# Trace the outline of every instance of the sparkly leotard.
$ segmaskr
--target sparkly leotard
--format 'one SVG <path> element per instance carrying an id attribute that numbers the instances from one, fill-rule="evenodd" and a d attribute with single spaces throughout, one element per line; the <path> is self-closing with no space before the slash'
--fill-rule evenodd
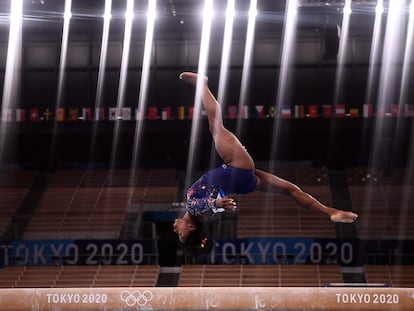
<path id="1" fill-rule="evenodd" d="M 229 165 L 224 164 L 210 171 L 203 175 L 191 186 L 187 192 L 187 209 L 190 214 L 194 216 L 207 216 L 213 214 L 211 213 L 223 212 L 225 208 L 216 208 L 215 201 L 220 198 L 225 197 L 230 194 L 245 194 L 254 191 L 256 183 L 256 177 L 253 170 L 236 168 Z"/>

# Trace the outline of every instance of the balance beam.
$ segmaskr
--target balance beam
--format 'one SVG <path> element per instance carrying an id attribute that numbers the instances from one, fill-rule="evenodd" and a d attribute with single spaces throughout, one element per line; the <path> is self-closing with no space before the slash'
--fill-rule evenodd
<path id="1" fill-rule="evenodd" d="M 314 287 L 310 288 L 290 287 L 202 287 L 146 288 L 122 287 L 124 288 L 40 288 L 0 289 L 0 302 L 1 310 L 14 311 L 42 311 L 46 310 L 61 311 L 73 311 L 78 310 L 89 311 L 152 310 L 309 310 L 362 310 L 373 310 L 378 311 L 385 310 L 414 311 L 414 288 L 336 288 Z"/>

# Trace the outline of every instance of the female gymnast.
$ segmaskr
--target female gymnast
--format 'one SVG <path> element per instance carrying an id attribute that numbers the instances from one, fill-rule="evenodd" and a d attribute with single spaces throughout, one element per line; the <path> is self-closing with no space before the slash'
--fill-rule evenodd
<path id="1" fill-rule="evenodd" d="M 185 253 L 196 255 L 207 254 L 214 248 L 214 242 L 208 236 L 208 230 L 204 219 L 213 214 L 225 211 L 235 211 L 237 207 L 236 202 L 228 194 L 245 194 L 255 191 L 261 191 L 287 195 L 291 197 L 302 207 L 326 214 L 332 222 L 351 223 L 359 216 L 353 212 L 340 210 L 324 205 L 292 183 L 267 172 L 257 169 L 252 158 L 236 136 L 224 127 L 223 122 L 221 108 L 208 86 L 208 80 L 206 76 L 203 80 L 203 85 L 201 97 L 208 119 L 209 127 L 216 149 L 224 164 L 207 172 L 196 181 L 187 191 L 186 212 L 182 218 L 177 218 L 173 225 L 174 231 L 177 235 Z M 184 72 L 180 75 L 180 79 L 196 86 L 198 77 L 196 73 Z"/>

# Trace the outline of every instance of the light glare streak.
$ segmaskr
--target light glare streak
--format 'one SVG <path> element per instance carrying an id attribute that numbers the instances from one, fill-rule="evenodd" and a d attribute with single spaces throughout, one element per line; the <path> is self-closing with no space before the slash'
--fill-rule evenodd
<path id="1" fill-rule="evenodd" d="M 351 4 L 351 0 L 346 0 L 348 1 L 345 1 L 344 9 L 343 10 L 343 14 L 346 15 L 350 15 L 352 12 Z"/>
<path id="2" fill-rule="evenodd" d="M 219 103 L 225 103 L 225 93 L 227 82 L 228 76 L 228 72 L 230 60 L 231 48 L 232 41 L 234 20 L 235 12 L 235 0 L 228 0 L 227 8 L 226 13 L 226 18 L 224 34 L 223 43 L 223 47 L 221 60 L 219 85 L 217 98 Z"/>
<path id="3" fill-rule="evenodd" d="M 383 7 L 382 0 L 378 0 L 374 26 L 370 55 L 368 78 L 367 86 L 366 99 L 365 104 L 372 104 L 374 99 L 373 88 L 375 81 L 374 81 L 378 71 L 377 68 L 377 64 L 379 63 L 380 55 L 380 44 L 382 24 L 382 18 L 383 10 L 377 9 Z"/>
<path id="4" fill-rule="evenodd" d="M 111 169 L 115 166 L 118 149 L 119 134 L 120 130 L 121 122 L 119 122 L 121 118 L 121 112 L 124 105 L 125 98 L 126 80 L 128 71 L 129 55 L 130 51 L 131 35 L 133 19 L 134 0 L 128 0 L 127 2 L 124 34 L 123 43 L 121 63 L 118 92 L 116 110 L 116 114 L 115 127 L 113 137 L 112 151 L 111 158 Z"/>
<path id="5" fill-rule="evenodd" d="M 138 103 L 138 115 L 141 116 L 145 112 L 147 99 L 149 79 L 150 73 L 154 31 L 156 16 L 156 10 L 157 0 L 149 0 L 149 4 L 147 18 L 147 24 L 144 50 L 142 70 L 140 85 L 140 91 Z M 138 157 L 143 126 L 144 121 L 140 119 L 136 121 L 136 126 L 135 131 L 133 151 L 130 178 L 130 186 L 134 186 L 132 184 L 135 179 L 135 170 L 137 166 Z"/>
<path id="6" fill-rule="evenodd" d="M 60 107 L 64 81 L 65 69 L 67 56 L 68 42 L 69 33 L 70 19 L 68 17 L 71 11 L 71 0 L 65 0 L 65 8 L 64 17 L 63 32 L 61 44 L 61 49 L 59 69 L 58 87 L 57 100 L 57 104 Z"/>
<path id="7" fill-rule="evenodd" d="M 342 101 L 343 86 L 344 72 L 344 68 L 346 57 L 347 47 L 349 36 L 349 30 L 350 14 L 345 14 L 344 11 L 343 17 L 342 24 L 341 28 L 338 28 L 339 44 L 337 69 L 335 81 L 334 110 L 338 104 L 341 99 Z M 351 0 L 346 0 L 345 7 L 351 7 Z"/>
<path id="8" fill-rule="evenodd" d="M 241 118 L 241 114 L 243 107 L 246 103 L 247 99 L 247 93 L 249 89 L 249 85 L 251 69 L 252 56 L 253 52 L 254 36 L 256 20 L 257 12 L 257 0 L 251 0 L 250 3 L 248 23 L 246 36 L 245 49 L 243 64 L 240 99 L 238 107 L 239 115 L 236 130 L 236 136 L 241 136 L 242 125 Z"/>
<path id="9" fill-rule="evenodd" d="M 199 137 L 199 126 L 200 120 L 199 116 L 201 111 L 201 102 L 204 85 L 204 76 L 206 76 L 206 72 L 208 61 L 208 57 L 210 41 L 213 6 L 213 0 L 205 0 L 203 21 L 198 68 L 198 73 L 199 79 L 197 79 L 195 99 L 194 102 L 194 111 L 193 122 L 191 131 L 189 153 L 188 157 L 186 178 L 185 185 L 187 189 L 190 184 L 195 161 L 195 153 L 198 143 Z"/>
<path id="10" fill-rule="evenodd" d="M 106 0 L 105 3 L 104 15 L 103 16 L 104 20 L 109 22 L 109 21 L 112 17 L 111 10 L 112 4 L 112 0 Z M 105 28 L 105 23 L 104 25 L 104 30 Z"/>
<path id="11" fill-rule="evenodd" d="M 391 1 L 388 14 L 384 40 L 383 45 L 383 52 L 379 78 L 379 84 L 377 98 L 377 113 L 374 126 L 373 125 L 372 146 L 370 152 L 369 165 L 371 169 L 379 169 L 382 167 L 386 172 L 389 168 L 390 162 L 391 143 L 392 136 L 391 129 L 385 126 L 386 118 L 384 114 L 386 107 L 390 106 L 392 102 L 395 89 L 396 79 L 396 61 L 400 54 L 402 47 L 400 47 L 401 37 L 401 28 L 403 19 L 401 14 L 402 12 L 401 1 Z M 371 205 L 365 203 L 364 208 L 369 220 L 369 216 Z M 372 195 L 371 189 L 366 196 L 368 201 Z"/>
<path id="12" fill-rule="evenodd" d="M 401 44 L 404 40 L 402 34 L 402 24 L 404 19 L 402 15 L 403 13 L 403 8 L 402 1 L 392 1 L 389 8 L 384 44 L 384 49 L 382 61 L 378 99 L 378 109 L 384 110 L 393 102 L 393 95 L 397 78 L 397 73 L 395 63 L 402 51 L 403 46 Z M 393 48 L 386 48 L 391 47 Z"/>
<path id="13" fill-rule="evenodd" d="M 105 73 L 105 69 L 107 57 L 107 53 L 109 34 L 111 15 L 112 0 L 105 0 L 105 6 L 104 19 L 102 37 L 100 54 L 98 75 L 97 82 L 97 88 L 95 98 L 95 102 L 94 109 L 95 117 L 93 120 L 93 127 L 91 135 L 90 156 L 89 164 L 92 164 L 94 160 L 95 149 L 96 145 L 96 136 L 98 124 L 98 120 L 100 112 L 99 110 L 102 109 L 102 98 L 104 81 Z"/>
<path id="14" fill-rule="evenodd" d="M 222 106 L 225 102 L 226 90 L 229 68 L 230 61 L 231 49 L 233 34 L 233 29 L 235 14 L 235 0 L 228 0 L 226 12 L 226 16 L 224 33 L 223 42 L 222 54 L 220 68 L 220 74 L 219 81 L 217 100 Z M 213 141 L 212 145 L 210 157 L 210 167 L 212 167 L 214 163 L 215 149 Z"/>
<path id="15" fill-rule="evenodd" d="M 297 15 L 295 13 L 298 5 L 297 0 L 289 0 L 285 14 L 285 23 L 283 32 L 282 43 L 281 63 L 278 85 L 278 94 L 277 94 L 275 111 L 277 111 L 277 116 L 274 121 L 272 138 L 273 138 L 270 154 L 270 158 L 271 162 L 270 167 L 271 172 L 274 168 L 274 160 L 276 157 L 276 153 L 278 145 L 279 135 L 280 117 L 283 105 L 287 101 L 288 95 L 290 74 L 289 76 L 289 70 L 292 60 L 294 48 L 294 40 L 296 32 Z"/>
<path id="16" fill-rule="evenodd" d="M 376 10 L 372 41 L 371 45 L 367 85 L 365 104 L 373 105 L 375 95 L 374 90 L 374 86 L 376 83 L 376 79 L 378 75 L 378 66 L 380 59 L 380 48 L 382 28 L 382 23 L 383 5 L 382 0 L 378 0 Z M 368 188 L 364 196 L 363 201 L 363 206 L 364 212 L 367 216 L 371 213 L 370 204 L 374 194 L 374 187 L 378 186 L 372 183 L 371 183 Z M 362 139 L 362 144 L 366 144 L 366 139 Z M 367 230 L 363 228 L 360 230 Z M 360 232 L 365 234 L 367 232 Z M 369 124 L 368 127 L 369 130 Z"/>
<path id="17" fill-rule="evenodd" d="M 409 85 L 410 77 L 410 71 L 413 67 L 409 65 L 413 63 L 414 58 L 413 54 L 414 50 L 413 46 L 414 42 L 414 0 L 412 0 L 409 12 L 409 16 L 407 34 L 404 54 L 403 67 L 401 82 L 400 96 L 399 99 L 401 116 L 403 114 L 403 110 L 407 102 L 409 89 L 412 85 Z M 408 226 L 408 222 L 406 220 L 410 212 L 410 199 L 412 195 L 412 187 L 406 187 L 404 191 L 402 191 L 401 209 L 399 220 L 398 231 L 398 237 L 404 236 Z M 404 180 L 404 185 L 412 185 L 413 179 L 414 159 L 414 138 L 411 138 L 409 142 L 408 149 L 407 162 Z M 399 136 L 404 130 L 405 118 L 397 118 L 397 129 L 394 136 L 394 141 L 399 141 Z M 412 125 L 412 129 L 414 129 L 414 125 Z"/>
<path id="18" fill-rule="evenodd" d="M 4 82 L 1 110 L 0 123 L 0 164 L 2 164 L 5 152 L 11 150 L 10 142 L 13 142 L 10 136 L 7 132 L 7 122 L 9 118 L 9 114 L 16 105 L 18 100 L 19 95 L 21 72 L 22 37 L 22 27 L 23 5 L 23 0 L 15 0 L 11 2 L 11 7 L 10 22 L 8 46 Z"/>
<path id="19" fill-rule="evenodd" d="M 384 11 L 383 0 L 378 0 L 375 11 L 377 15 L 380 14 L 380 15 L 384 13 Z"/>
<path id="20" fill-rule="evenodd" d="M 72 0 L 65 0 L 65 9 L 64 16 L 65 16 L 63 24 L 63 30 L 61 42 L 61 48 L 59 68 L 58 83 L 57 90 L 56 109 L 61 108 L 62 102 L 63 89 L 65 81 L 65 70 L 67 59 L 68 42 L 70 25 L 70 18 L 68 18 L 70 11 L 71 13 Z M 55 118 L 54 123 L 54 128 L 51 145 L 50 154 L 49 164 L 51 165 L 54 163 L 54 159 L 56 139 L 57 126 L 58 126 L 57 118 Z"/>

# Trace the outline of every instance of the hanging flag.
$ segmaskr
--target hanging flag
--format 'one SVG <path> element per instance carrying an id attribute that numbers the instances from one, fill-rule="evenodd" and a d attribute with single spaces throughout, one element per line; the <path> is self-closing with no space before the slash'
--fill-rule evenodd
<path id="1" fill-rule="evenodd" d="M 25 120 L 25 109 L 23 109 L 17 108 L 16 111 L 16 121 L 19 122 L 24 122 Z"/>
<path id="2" fill-rule="evenodd" d="M 52 113 L 50 111 L 48 107 L 43 113 L 42 121 L 43 120 L 47 122 L 51 121 L 52 117 Z"/>
<path id="3" fill-rule="evenodd" d="M 276 110 L 275 106 L 270 106 L 268 109 L 268 117 L 273 118 L 277 117 L 276 116 Z"/>
<path id="4" fill-rule="evenodd" d="M 391 107 L 391 115 L 394 117 L 399 117 L 400 115 L 400 105 L 398 104 L 392 104 Z"/>
<path id="5" fill-rule="evenodd" d="M 281 117 L 284 118 L 291 118 L 291 108 L 289 107 L 285 107 L 281 109 Z"/>
<path id="6" fill-rule="evenodd" d="M 194 108 L 193 106 L 189 106 L 187 109 L 187 113 L 188 113 L 187 117 L 190 121 L 191 120 L 194 118 Z"/>
<path id="7" fill-rule="evenodd" d="M 131 108 L 129 107 L 123 107 L 121 110 L 121 114 L 122 120 L 126 120 L 128 121 L 132 119 L 131 112 Z"/>
<path id="8" fill-rule="evenodd" d="M 79 115 L 79 109 L 77 108 L 70 108 L 69 111 L 69 121 L 73 122 L 78 121 Z"/>
<path id="9" fill-rule="evenodd" d="M 59 122 L 64 122 L 66 118 L 65 112 L 65 108 L 57 108 L 56 111 L 56 120 Z"/>
<path id="10" fill-rule="evenodd" d="M 117 119 L 118 115 L 117 111 L 117 107 L 110 107 L 109 110 L 109 120 L 112 121 L 118 120 Z"/>
<path id="11" fill-rule="evenodd" d="M 29 120 L 32 122 L 36 122 L 40 121 L 39 110 L 38 108 L 31 108 L 30 111 L 30 116 Z"/>
<path id="12" fill-rule="evenodd" d="M 363 117 L 366 118 L 372 117 L 373 113 L 373 108 L 372 104 L 364 104 L 363 107 Z"/>
<path id="13" fill-rule="evenodd" d="M 237 119 L 238 109 L 238 107 L 234 105 L 229 105 L 227 109 L 228 114 L 227 112 L 228 119 Z"/>
<path id="14" fill-rule="evenodd" d="M 145 110 L 140 108 L 136 108 L 135 111 L 135 119 L 138 120 L 144 120 L 145 118 Z"/>
<path id="15" fill-rule="evenodd" d="M 404 115 L 407 117 L 414 117 L 414 109 L 413 105 L 405 104 L 404 109 L 405 107 L 404 111 Z"/>
<path id="16" fill-rule="evenodd" d="M 100 107 L 99 108 L 95 108 L 95 121 L 101 121 L 105 120 L 105 109 Z"/>
<path id="17" fill-rule="evenodd" d="M 249 107 L 247 105 L 243 105 L 241 108 L 241 115 L 242 119 L 248 119 L 249 117 Z"/>
<path id="18" fill-rule="evenodd" d="M 343 105 L 336 105 L 335 110 L 335 116 L 338 118 L 344 118 L 345 116 L 345 106 Z"/>
<path id="19" fill-rule="evenodd" d="M 377 116 L 379 117 L 383 117 L 387 114 L 386 113 L 385 109 L 383 105 L 381 105 L 381 106 L 377 108 Z"/>
<path id="20" fill-rule="evenodd" d="M 184 120 L 185 118 L 185 108 L 184 106 L 181 106 L 177 107 L 177 119 L 180 120 Z"/>
<path id="21" fill-rule="evenodd" d="M 12 109 L 10 108 L 6 108 L 2 109 L 2 121 L 4 121 L 8 122 L 12 121 L 13 117 L 12 119 Z"/>
<path id="22" fill-rule="evenodd" d="M 162 120 L 171 120 L 172 116 L 171 118 L 171 107 L 169 106 L 165 107 L 163 107 L 161 115 Z"/>
<path id="23" fill-rule="evenodd" d="M 359 116 L 359 108 L 350 108 L 349 113 L 350 117 L 353 118 L 358 118 Z"/>
<path id="24" fill-rule="evenodd" d="M 148 119 L 151 120 L 157 120 L 158 118 L 158 107 L 154 106 L 150 106 L 149 108 L 148 106 Z"/>
<path id="25" fill-rule="evenodd" d="M 304 118 L 304 106 L 302 105 L 295 105 L 294 108 L 294 114 L 295 118 Z"/>
<path id="26" fill-rule="evenodd" d="M 318 105 L 309 105 L 308 107 L 309 117 L 312 118 L 317 118 L 318 116 Z"/>
<path id="27" fill-rule="evenodd" d="M 88 107 L 83 107 L 82 110 L 82 115 L 81 119 L 84 121 L 91 121 L 92 119 L 92 109 Z"/>
<path id="28" fill-rule="evenodd" d="M 261 119 L 265 118 L 265 110 L 263 105 L 255 105 L 255 114 L 256 118 Z"/>
<path id="29" fill-rule="evenodd" d="M 322 106 L 323 110 L 323 116 L 326 118 L 331 118 L 332 116 L 332 106 L 330 105 L 324 105 Z"/>

